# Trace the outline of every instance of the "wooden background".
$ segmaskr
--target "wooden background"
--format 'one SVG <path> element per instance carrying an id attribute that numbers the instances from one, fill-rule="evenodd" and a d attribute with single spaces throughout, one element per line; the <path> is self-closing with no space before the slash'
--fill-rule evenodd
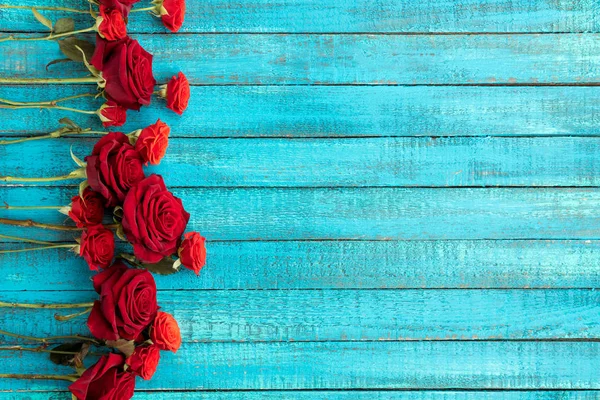
<path id="1" fill-rule="evenodd" d="M 191 227 L 208 237 L 208 264 L 197 279 L 191 272 L 157 278 L 160 304 L 179 319 L 185 344 L 177 355 L 165 354 L 153 381 L 139 382 L 137 398 L 230 400 L 403 399 L 596 399 L 600 397 L 600 246 L 600 4 L 595 0 L 188 0 L 188 13 L 181 34 L 166 34 L 160 22 L 147 15 L 133 14 L 128 29 L 155 57 L 155 73 L 160 83 L 181 69 L 193 83 L 191 106 L 181 118 L 169 112 L 159 100 L 139 113 L 130 113 L 126 133 L 162 118 L 172 126 L 172 139 L 166 159 L 154 172 L 159 172 L 192 214 Z M 58 250 L 0 256 L 0 300 L 65 302 L 95 299 L 84 261 Z M 69 148 L 83 157 L 97 139 L 79 138 L 0 147 L 0 175 L 51 176 L 72 171 Z M 61 56 L 53 42 L 0 43 L 0 77 L 74 77 L 86 75 L 80 66 L 61 64 L 45 69 L 46 63 Z M 84 126 L 99 127 L 96 118 L 54 111 L 0 111 L 0 135 L 13 138 L 54 130 L 65 115 Z M 0 310 L 0 328 L 38 336 L 86 332 L 85 317 L 65 324 L 53 321 L 49 312 Z M 0 186 L 0 201 L 15 205 L 67 205 L 77 182 L 62 184 Z M 54 382 L 0 381 L 1 399 L 67 399 L 66 384 Z M 83 85 L 13 86 L 0 86 L 0 97 L 24 101 L 50 99 L 94 90 Z M 0 373 L 64 373 L 39 354 L 1 352 Z M 0 10 L 0 31 L 30 34 L 42 31 L 29 12 Z M 60 242 L 71 241 L 73 235 L 0 227 L 0 234 L 30 236 Z M 65 219 L 51 211 L 30 213 L 0 210 L 0 216 L 60 223 Z M 13 4 L 85 7 L 84 0 L 10 0 Z M 78 15 L 78 28 L 92 25 Z M 2 336 L 2 345 L 16 341 Z M 44 13 L 54 19 L 66 14 Z M 4 242 L 2 249 L 20 246 Z"/>

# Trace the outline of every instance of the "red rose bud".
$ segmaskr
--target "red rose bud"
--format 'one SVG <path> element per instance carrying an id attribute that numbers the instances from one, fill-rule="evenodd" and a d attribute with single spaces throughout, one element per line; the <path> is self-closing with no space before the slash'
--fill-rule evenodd
<path id="1" fill-rule="evenodd" d="M 100 139 L 94 147 L 91 155 L 85 158 L 87 163 L 86 170 L 87 179 L 90 187 L 101 195 L 105 200 L 105 207 L 113 207 L 122 203 L 128 191 L 145 177 L 142 164 L 142 160 L 139 154 L 129 142 L 129 138 L 121 132 L 111 132 Z"/>
<path id="2" fill-rule="evenodd" d="M 68 387 L 71 392 L 77 399 L 82 400 L 112 399 L 127 400 L 132 398 L 134 394 L 135 382 L 135 375 L 128 372 L 124 371 L 125 359 L 124 355 L 110 353 L 102 357 L 93 365 L 84 371 L 82 375 L 73 383 Z"/>
<path id="3" fill-rule="evenodd" d="M 120 106 L 114 102 L 109 100 L 101 106 L 97 113 L 104 127 L 117 126 L 122 126 L 126 121 L 126 117 L 127 109 Z"/>
<path id="4" fill-rule="evenodd" d="M 93 336 L 102 340 L 117 340 L 121 338 L 128 340 L 134 340 L 154 321 L 158 308 L 156 296 L 156 285 L 151 273 L 146 270 L 129 268 L 118 260 L 111 266 L 93 277 L 93 283 L 95 291 L 100 294 L 100 300 L 95 301 L 91 312 L 88 318 L 88 326 Z"/>
<path id="5" fill-rule="evenodd" d="M 96 0 L 100 5 L 111 9 L 113 8 L 119 11 L 126 20 L 131 9 L 134 4 L 141 0 Z"/>
<path id="6" fill-rule="evenodd" d="M 77 228 L 83 228 L 89 226 L 101 224 L 104 216 L 104 200 L 102 196 L 88 187 L 83 191 L 83 198 L 78 195 L 74 196 L 70 205 L 59 211 L 69 216 L 76 224 Z"/>
<path id="7" fill-rule="evenodd" d="M 152 70 L 152 55 L 143 49 L 137 41 L 127 37 L 114 41 L 108 41 L 97 35 L 95 50 L 90 62 L 95 68 L 102 72 L 102 76 L 105 81 L 105 93 L 108 99 L 127 109 L 139 110 L 141 106 L 150 104 L 156 83 Z"/>
<path id="8" fill-rule="evenodd" d="M 154 321 L 154 323 L 150 329 L 150 338 L 154 344 L 158 346 L 162 350 L 167 350 L 176 353 L 181 345 L 181 336 L 179 327 L 174 317 L 166 312 L 158 312 Z"/>
<path id="9" fill-rule="evenodd" d="M 177 75 L 172 77 L 167 84 L 165 89 L 161 90 L 160 95 L 166 99 L 168 108 L 180 115 L 187 109 L 190 96 L 190 88 L 189 83 L 185 75 L 181 71 Z"/>
<path id="10" fill-rule="evenodd" d="M 150 380 L 156 371 L 160 356 L 160 350 L 157 345 L 152 344 L 152 345 L 137 346 L 132 355 L 126 359 L 126 364 L 129 366 L 127 370 L 139 376 L 145 380 Z"/>
<path id="11" fill-rule="evenodd" d="M 205 238 L 196 232 L 190 232 L 184 235 L 184 239 L 178 251 L 180 261 L 184 267 L 194 271 L 198 276 L 200 271 L 205 264 L 206 258 Z"/>
<path id="12" fill-rule="evenodd" d="M 152 175 L 143 180 L 130 190 L 125 199 L 123 206 L 123 230 L 128 240 L 133 245 L 135 257 L 144 263 L 157 263 L 165 257 L 175 254 L 180 244 L 181 236 L 185 230 L 190 216 L 183 207 L 181 200 L 168 191 L 161 176 L 157 175 Z"/>
<path id="13" fill-rule="evenodd" d="M 108 8 L 101 5 L 100 8 L 100 16 L 96 20 L 96 29 L 101 37 L 109 41 L 121 39 L 127 36 L 127 30 L 123 14 L 116 8 Z"/>
<path id="14" fill-rule="evenodd" d="M 153 2 L 157 4 L 157 9 L 163 23 L 166 28 L 173 32 L 177 32 L 180 29 L 184 22 L 186 7 L 185 0 L 163 0 L 165 1 L 158 0 L 158 1 Z"/>
<path id="15" fill-rule="evenodd" d="M 156 123 L 136 132 L 135 144 L 135 148 L 139 153 L 146 165 L 149 163 L 153 165 L 159 164 L 166 152 L 168 145 L 168 139 L 170 132 L 170 127 L 159 119 Z"/>
<path id="16" fill-rule="evenodd" d="M 95 225 L 89 227 L 82 232 L 81 239 L 79 246 L 79 255 L 84 258 L 91 270 L 95 270 L 108 268 L 110 266 L 114 256 L 115 250 L 115 243 L 113 231 L 107 229 L 102 225 Z"/>

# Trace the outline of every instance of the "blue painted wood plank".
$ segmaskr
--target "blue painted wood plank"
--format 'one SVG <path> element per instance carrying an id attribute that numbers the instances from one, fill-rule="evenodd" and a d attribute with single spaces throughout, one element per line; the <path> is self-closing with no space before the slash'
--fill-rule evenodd
<path id="1" fill-rule="evenodd" d="M 319 0 L 278 2 L 273 0 L 254 0 L 241 2 L 234 0 L 209 0 L 200 2 L 190 1 L 187 6 L 186 20 L 180 32 L 494 32 L 599 32 L 598 5 L 592 0 L 583 0 L 564 2 L 530 1 L 474 0 L 439 1 L 380 0 L 375 2 L 367 0 Z M 3 21 L 2 31 L 40 31 L 44 28 L 31 17 L 31 13 L 25 10 L 0 10 L 0 17 Z M 146 13 L 131 15 L 128 29 L 132 32 L 166 32 L 161 23 Z M 21 0 L 18 5 L 68 7 L 81 9 L 85 7 L 81 0 Z M 89 16 L 80 15 L 76 18 L 82 27 L 91 25 Z M 71 14 L 45 11 L 45 15 L 54 18 Z"/>
<path id="2" fill-rule="evenodd" d="M 548 241 L 512 240 L 453 241 L 409 241 L 241 242 L 208 242 L 208 260 L 199 277 L 186 271 L 156 279 L 159 289 L 314 289 L 343 288 L 347 289 L 406 288 L 600 288 L 600 254 L 598 241 Z M 0 291 L 39 290 L 69 291 L 87 287 L 92 274 L 81 259 L 60 249 L 0 256 L 0 274 L 3 278 Z M 0 246 L 4 249 L 22 248 L 22 245 L 5 243 Z M 31 231 L 21 231 L 28 236 Z"/>
<path id="3" fill-rule="evenodd" d="M 137 389 L 229 390 L 234 389 L 401 389 L 556 389 L 563 390 L 600 388 L 600 377 L 596 370 L 600 356 L 600 344 L 592 342 L 481 342 L 377 342 L 271 343 L 197 343 L 184 345 L 177 354 L 163 353 L 159 367 L 152 380 L 137 383 Z M 17 356 L 3 352 L 0 356 L 0 373 L 59 373 L 68 371 L 66 367 L 51 366 L 42 354 L 24 354 Z M 68 386 L 65 382 L 1 380 L 1 390 L 56 390 Z"/>
<path id="4" fill-rule="evenodd" d="M 600 50 L 599 34 L 541 35 L 364 35 L 344 34 L 270 35 L 208 34 L 203 35 L 155 35 L 135 36 L 147 50 L 156 55 L 154 69 L 159 83 L 165 81 L 180 70 L 184 71 L 192 84 L 277 85 L 315 85 L 338 84 L 368 85 L 463 84 L 590 84 L 600 82 L 600 64 L 596 56 Z M 44 41 L 28 41 L 15 44 L 0 43 L 0 78 L 75 77 L 85 75 L 83 66 L 76 68 L 52 68 L 50 72 L 45 71 L 46 64 L 56 58 L 63 58 L 56 43 Z M 165 53 L 163 49 L 177 49 Z"/>
<path id="5" fill-rule="evenodd" d="M 470 137 L 466 138 L 407 138 L 283 139 L 171 139 L 167 154 L 158 167 L 147 168 L 148 173 L 154 172 L 163 175 L 172 187 L 190 186 L 217 187 L 411 187 L 536 186 L 598 186 L 600 182 L 600 138 L 492 138 Z M 81 158 L 90 153 L 99 137 L 36 141 L 8 146 L 0 146 L 0 175 L 16 175 L 30 177 L 60 176 L 67 174 L 77 167 L 70 159 L 70 149 Z M 59 184 L 77 185 L 78 179 Z M 58 185 L 55 181 L 47 185 Z"/>
<path id="6" fill-rule="evenodd" d="M 174 315 L 178 322 L 184 342 L 290 342 L 456 340 L 579 340 L 600 339 L 600 293 L 595 289 L 574 290 L 351 290 L 265 290 L 159 291 L 158 301 L 162 309 Z M 54 321 L 55 310 L 1 309 L 0 314 L 0 326 L 12 332 L 43 337 L 58 335 L 87 334 L 86 315 L 67 322 Z M 88 286 L 79 287 L 79 292 L 51 292 L 29 291 L 0 293 L 0 301 L 37 304 L 91 302 L 99 297 Z M 5 345 L 19 343 L 19 339 L 0 335 L 0 343 Z M 71 314 L 74 310 L 64 310 L 58 314 Z"/>
<path id="7" fill-rule="evenodd" d="M 600 190 L 575 188 L 499 188 L 495 189 L 383 188 L 262 188 L 258 189 L 238 188 L 182 188 L 173 190 L 174 194 L 181 198 L 191 217 L 188 229 L 200 231 L 210 240 L 300 240 L 333 239 L 383 240 L 406 239 L 410 240 L 455 239 L 597 239 L 600 222 Z M 0 190 L 0 202 L 21 206 L 26 198 L 28 205 L 59 205 L 67 203 L 74 193 L 74 188 L 57 187 L 47 188 L 42 187 L 2 186 Z M 32 218 L 45 222 L 62 223 L 64 216 L 46 212 L 11 211 L 11 218 Z M 26 234 L 48 240 L 66 240 L 74 235 L 30 229 Z M 2 234 L 17 236 L 24 234 L 22 229 L 2 227 Z"/>
<path id="8" fill-rule="evenodd" d="M 363 390 L 343 390 L 325 391 L 321 390 L 299 391 L 270 391 L 229 391 L 225 392 L 205 391 L 169 392 L 147 391 L 136 391 L 134 399 L 191 400 L 278 400 L 282 399 L 295 400 L 396 400 L 531 400 L 596 400 L 600 395 L 599 391 L 467 391 L 454 390 L 450 391 L 433 391 L 421 390 L 417 391 Z M 52 392 L 1 392 L 5 400 L 71 400 L 69 393 Z"/>
<path id="9" fill-rule="evenodd" d="M 205 86 L 193 87 L 189 109 L 181 117 L 164 109 L 164 103 L 156 100 L 139 112 L 128 112 L 128 123 L 122 129 L 128 132 L 153 123 L 158 116 L 172 127 L 172 135 L 178 137 L 265 137 L 410 136 L 550 136 L 568 135 L 573 136 L 597 135 L 600 124 L 600 89 L 595 87 L 484 87 L 310 86 Z M 1 133 L 7 135 L 27 135 L 55 130 L 59 119 L 66 115 L 84 127 L 98 127 L 98 117 L 52 110 L 12 110 L 0 109 Z M 91 91 L 90 87 L 77 85 L 67 86 L 50 85 L 41 89 L 35 86 L 0 86 L 0 97 L 18 101 L 39 100 L 50 100 Z M 69 104 L 74 107 L 97 109 L 102 102 L 81 100 Z"/>

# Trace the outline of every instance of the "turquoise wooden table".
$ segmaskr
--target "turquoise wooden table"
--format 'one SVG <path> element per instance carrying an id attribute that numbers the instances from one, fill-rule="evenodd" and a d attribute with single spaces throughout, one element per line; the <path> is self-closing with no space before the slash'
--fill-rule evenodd
<path id="1" fill-rule="evenodd" d="M 160 23 L 143 14 L 131 19 L 129 30 L 154 56 L 158 82 L 184 70 L 193 85 L 190 109 L 180 118 L 156 104 L 130 116 L 125 132 L 153 123 L 157 115 L 172 126 L 172 139 L 165 161 L 156 169 L 192 213 L 191 227 L 208 237 L 208 263 L 198 278 L 189 273 L 157 278 L 160 304 L 180 321 L 184 343 L 178 355 L 165 354 L 152 382 L 138 382 L 136 398 L 229 400 L 286 399 L 413 399 L 600 399 L 600 185 L 600 4 L 595 0 L 285 0 L 191 0 L 181 34 L 166 34 Z M 85 262 L 60 250 L 0 255 L 0 299 L 24 302 L 79 302 L 94 299 Z M 73 170 L 68 150 L 87 155 L 95 139 L 80 137 L 0 147 L 0 175 L 43 176 L 60 175 Z M 54 42 L 0 43 L 0 77 L 73 77 L 86 75 L 82 67 L 45 64 L 61 56 Z M 99 128 L 95 117 L 46 110 L 0 111 L 0 133 L 5 140 L 53 131 L 63 115 L 84 126 Z M 0 328 L 41 336 L 86 333 L 85 317 L 66 323 L 52 320 L 52 313 L 1 309 Z M 0 201 L 13 205 L 67 205 L 77 182 L 54 184 L 0 186 Z M 68 399 L 65 383 L 3 380 L 0 384 L 1 399 Z M 0 85 L 0 97 L 18 100 L 53 99 L 94 89 L 83 85 Z M 61 373 L 43 354 L 0 352 L 0 372 Z M 0 10 L 0 31 L 39 35 L 40 26 L 26 10 Z M 57 213 L 0 210 L 0 216 L 62 223 Z M 19 0 L 18 4 L 82 7 L 84 0 Z M 71 240 L 73 235 L 28 229 L 26 235 L 56 242 Z M 3 235 L 23 235 L 25 230 L 0 226 Z M 18 340 L 0 336 L 1 345 L 14 345 Z M 3 241 L 2 249 L 18 248 L 19 244 Z"/>

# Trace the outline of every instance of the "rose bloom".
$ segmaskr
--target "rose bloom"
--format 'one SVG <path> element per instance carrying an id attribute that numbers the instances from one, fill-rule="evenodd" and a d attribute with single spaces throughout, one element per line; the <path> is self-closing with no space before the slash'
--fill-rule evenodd
<path id="1" fill-rule="evenodd" d="M 135 4 L 141 0 L 98 0 L 99 4 L 107 8 L 114 8 L 118 10 L 122 15 L 126 20 L 129 13 L 134 3 Z"/>
<path id="2" fill-rule="evenodd" d="M 82 228 L 93 225 L 101 224 L 104 216 L 104 198 L 98 193 L 87 187 L 82 194 L 83 198 L 78 195 L 74 196 L 72 199 L 68 215 L 76 224 L 77 228 Z"/>
<path id="3" fill-rule="evenodd" d="M 101 37 L 109 41 L 121 39 L 127 36 L 127 30 L 123 14 L 116 8 L 108 8 L 100 5 L 99 12 L 100 10 L 100 16 L 96 19 L 97 31 Z"/>
<path id="4" fill-rule="evenodd" d="M 100 139 L 94 147 L 91 155 L 85 158 L 87 163 L 86 170 L 87 179 L 91 188 L 101 194 L 105 200 L 105 206 L 112 207 L 121 204 L 130 188 L 145 178 L 141 156 L 130 143 L 128 137 L 120 132 L 111 132 Z"/>
<path id="5" fill-rule="evenodd" d="M 186 7 L 185 0 L 164 0 L 160 9 L 161 20 L 166 28 L 173 32 L 177 32 L 183 24 L 185 15 Z"/>
<path id="6" fill-rule="evenodd" d="M 190 96 L 190 88 L 189 83 L 185 75 L 181 71 L 177 75 L 172 77 L 167 84 L 166 95 L 167 107 L 180 115 L 187 109 Z"/>
<path id="7" fill-rule="evenodd" d="M 122 223 L 124 232 L 128 240 L 133 245 L 135 257 L 145 263 L 157 263 L 165 257 L 175 254 L 181 241 L 181 236 L 185 230 L 190 216 L 183 207 L 181 200 L 168 191 L 161 176 L 157 175 L 151 175 L 129 190 L 123 205 L 123 218 Z"/>
<path id="8" fill-rule="evenodd" d="M 120 106 L 113 101 L 109 100 L 101 106 L 97 112 L 104 127 L 117 126 L 122 126 L 126 121 L 127 109 Z"/>
<path id="9" fill-rule="evenodd" d="M 155 319 L 154 323 L 150 329 L 150 337 L 153 343 L 157 345 L 162 350 L 168 350 L 176 353 L 181 345 L 181 336 L 179 327 L 176 320 L 172 315 L 165 312 L 158 312 Z"/>
<path id="10" fill-rule="evenodd" d="M 81 376 L 73 383 L 68 387 L 72 394 L 79 400 L 127 400 L 132 398 L 134 394 L 135 382 L 135 375 L 124 370 L 125 356 L 118 354 L 110 353 L 107 355 L 103 356 L 93 365 L 85 370 Z"/>
<path id="11" fill-rule="evenodd" d="M 183 266 L 193 271 L 198 275 L 200 271 L 205 264 L 206 258 L 205 238 L 196 232 L 190 232 L 185 234 L 184 239 L 178 251 L 178 255 Z"/>
<path id="12" fill-rule="evenodd" d="M 117 340 L 121 338 L 128 340 L 134 340 L 152 323 L 155 318 L 158 308 L 156 296 L 156 285 L 151 273 L 146 270 L 129 268 L 119 260 L 109 268 L 99 273 L 92 278 L 95 291 L 100 294 L 100 300 L 95 301 L 91 312 L 88 318 L 88 326 L 93 336 L 103 340 Z"/>
<path id="13" fill-rule="evenodd" d="M 168 146 L 168 139 L 170 132 L 170 127 L 159 119 L 156 123 L 144 128 L 140 133 L 135 142 L 135 148 L 139 153 L 143 161 L 147 164 L 158 165 L 165 154 Z"/>
<path id="14" fill-rule="evenodd" d="M 84 258 L 91 270 L 95 270 L 108 268 L 110 266 L 114 256 L 115 248 L 115 242 L 113 232 L 102 225 L 95 225 L 89 227 L 82 232 L 80 243 L 80 256 Z"/>
<path id="15" fill-rule="evenodd" d="M 126 363 L 129 367 L 127 370 L 141 377 L 145 380 L 150 380 L 155 373 L 160 357 L 160 349 L 155 344 L 149 345 L 137 346 L 131 356 L 126 359 Z"/>
<path id="16" fill-rule="evenodd" d="M 102 73 L 102 77 L 106 80 L 105 92 L 108 99 L 127 109 L 139 110 L 141 106 L 150 104 L 156 82 L 152 70 L 152 55 L 143 49 L 137 41 L 127 37 L 114 41 L 108 41 L 97 35 L 95 51 L 91 59 L 91 64 Z"/>

